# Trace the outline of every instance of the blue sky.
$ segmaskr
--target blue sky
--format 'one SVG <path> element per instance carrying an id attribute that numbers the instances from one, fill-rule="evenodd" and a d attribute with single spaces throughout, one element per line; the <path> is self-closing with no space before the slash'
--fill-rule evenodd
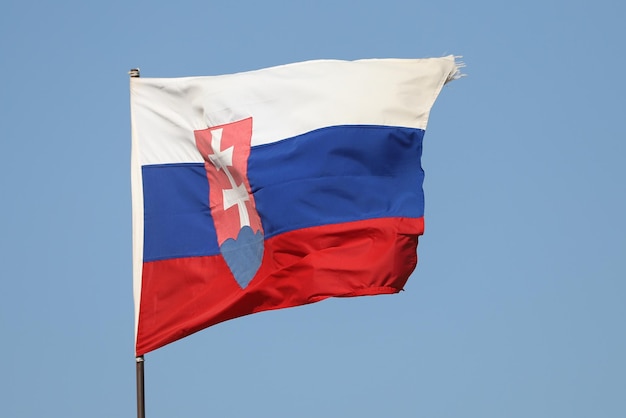
<path id="1" fill-rule="evenodd" d="M 140 67 L 144 77 L 165 77 L 222 74 L 317 58 L 425 57 L 463 54 L 469 76 L 445 87 L 432 112 L 425 140 L 426 233 L 419 245 L 420 262 L 405 291 L 397 295 L 327 301 L 303 307 L 253 315 L 216 326 L 146 355 L 147 417 L 480 417 L 626 417 L 626 303 L 626 213 L 624 101 L 624 4 L 618 1 L 399 1 L 197 1 L 25 2 L 6 0 L 0 8 L 0 75 L 4 81 L 0 98 L 0 255 L 0 417 L 122 417 L 135 415 L 132 281 L 131 277 L 129 68 Z"/>

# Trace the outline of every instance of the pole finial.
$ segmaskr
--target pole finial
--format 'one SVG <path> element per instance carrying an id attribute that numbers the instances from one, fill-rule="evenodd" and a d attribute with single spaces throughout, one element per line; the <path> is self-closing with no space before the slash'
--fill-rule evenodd
<path id="1" fill-rule="evenodd" d="M 139 78 L 140 76 L 140 69 L 138 68 L 134 68 L 129 71 L 130 78 Z"/>

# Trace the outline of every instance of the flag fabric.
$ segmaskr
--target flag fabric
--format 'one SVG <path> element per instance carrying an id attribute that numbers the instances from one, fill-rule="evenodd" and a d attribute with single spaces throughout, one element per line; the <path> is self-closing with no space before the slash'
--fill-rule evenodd
<path id="1" fill-rule="evenodd" d="M 458 64 L 450 57 L 422 59 L 317 60 L 222 76 L 171 78 L 131 78 L 133 253 L 136 355 L 142 355 L 219 322 L 262 311 L 298 306 L 327 298 L 396 293 L 402 289 L 417 263 L 417 242 L 424 229 L 423 171 L 420 162 L 424 132 L 433 103 L 445 83 L 459 76 Z"/>

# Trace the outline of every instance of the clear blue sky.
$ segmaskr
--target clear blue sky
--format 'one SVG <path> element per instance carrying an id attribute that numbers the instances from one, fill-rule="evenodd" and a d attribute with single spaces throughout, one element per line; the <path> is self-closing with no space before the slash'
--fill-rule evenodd
<path id="1" fill-rule="evenodd" d="M 28 2 L 5 0 L 0 7 L 0 195 L 0 416 L 8 418 L 39 417 L 134 417 L 135 392 L 131 263 L 129 69 L 140 66 L 144 77 L 165 77 L 222 74 L 317 58 L 421 57 L 463 54 L 469 76 L 446 86 L 434 108 L 425 139 L 426 234 L 420 242 L 419 265 L 402 294 L 329 301 L 293 309 L 258 314 L 221 324 L 146 355 L 147 418 L 174 417 L 544 418 L 626 417 L 626 154 L 624 52 L 626 6 L 620 1 L 349 1 L 101 1 Z"/>

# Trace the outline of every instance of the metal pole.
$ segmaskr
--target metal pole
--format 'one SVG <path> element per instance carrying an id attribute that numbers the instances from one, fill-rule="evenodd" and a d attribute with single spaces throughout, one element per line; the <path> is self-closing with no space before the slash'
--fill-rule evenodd
<path id="1" fill-rule="evenodd" d="M 137 391 L 137 418 L 145 418 L 145 402 L 144 379 L 144 356 L 136 357 L 136 369 Z"/>
<path id="2" fill-rule="evenodd" d="M 145 401 L 144 378 L 144 357 L 139 355 L 136 359 L 136 379 L 137 401 L 137 418 L 145 418 Z M 136 78 L 140 77 L 140 72 L 139 68 L 134 68 L 129 71 L 130 78 Z"/>

